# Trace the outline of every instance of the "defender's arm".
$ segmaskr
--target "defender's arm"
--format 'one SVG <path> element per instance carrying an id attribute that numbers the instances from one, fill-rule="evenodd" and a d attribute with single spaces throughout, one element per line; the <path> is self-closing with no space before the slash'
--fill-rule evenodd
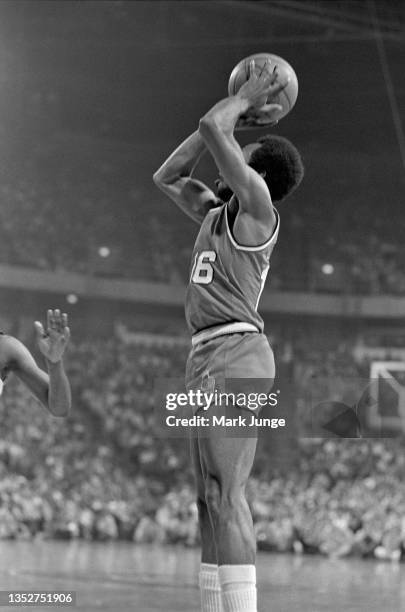
<path id="1" fill-rule="evenodd" d="M 49 411 L 53 416 L 67 416 L 69 412 L 71 404 L 71 399 L 70 386 L 61 360 L 55 363 L 53 363 L 47 360 L 48 373 L 39 368 L 33 356 L 23 343 L 13 337 L 5 337 L 6 343 L 5 348 L 8 354 L 9 369 L 17 375 L 25 384 L 36 397 Z"/>
<path id="2" fill-rule="evenodd" d="M 198 223 L 202 221 L 209 210 L 220 202 L 213 192 L 202 182 L 191 177 L 202 155 L 206 149 L 204 141 L 197 130 L 179 146 L 153 175 L 153 179 L 156 186 L 172 199 L 185 213 Z"/>

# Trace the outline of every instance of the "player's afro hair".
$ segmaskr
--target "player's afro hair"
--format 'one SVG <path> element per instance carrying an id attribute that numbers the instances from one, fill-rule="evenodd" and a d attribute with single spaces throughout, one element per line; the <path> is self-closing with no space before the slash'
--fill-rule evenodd
<path id="1" fill-rule="evenodd" d="M 273 201 L 278 202 L 284 199 L 298 187 L 302 180 L 304 175 L 304 167 L 300 154 L 293 144 L 287 139 L 283 137 L 274 135 L 265 135 L 258 139 L 258 143 L 262 145 L 253 151 L 249 163 L 249 165 L 259 173 L 265 173 L 264 179 L 268 187 Z"/>

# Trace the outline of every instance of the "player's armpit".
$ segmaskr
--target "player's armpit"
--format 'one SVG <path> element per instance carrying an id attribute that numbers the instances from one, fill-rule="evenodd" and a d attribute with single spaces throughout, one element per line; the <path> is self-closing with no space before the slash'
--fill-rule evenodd
<path id="1" fill-rule="evenodd" d="M 266 245 L 274 233 L 277 222 L 276 216 L 274 214 L 268 219 L 259 220 L 255 218 L 250 214 L 240 210 L 237 215 L 233 224 L 231 232 L 234 239 L 238 245 L 242 247 L 255 248 Z"/>

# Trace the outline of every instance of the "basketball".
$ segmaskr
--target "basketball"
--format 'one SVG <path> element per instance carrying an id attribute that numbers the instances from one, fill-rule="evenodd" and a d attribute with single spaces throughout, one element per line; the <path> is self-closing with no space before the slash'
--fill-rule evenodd
<path id="1" fill-rule="evenodd" d="M 295 72 L 291 65 L 284 59 L 276 55 L 268 53 L 257 53 L 249 56 L 240 61 L 233 69 L 230 76 L 228 86 L 228 92 L 230 96 L 235 95 L 243 84 L 249 79 L 249 64 L 253 59 L 255 62 L 255 69 L 256 73 L 260 73 L 266 61 L 270 60 L 270 72 L 276 68 L 281 80 L 290 79 L 286 87 L 270 101 L 279 105 L 283 108 L 276 115 L 277 122 L 289 113 L 294 106 L 298 95 L 298 80 Z"/>

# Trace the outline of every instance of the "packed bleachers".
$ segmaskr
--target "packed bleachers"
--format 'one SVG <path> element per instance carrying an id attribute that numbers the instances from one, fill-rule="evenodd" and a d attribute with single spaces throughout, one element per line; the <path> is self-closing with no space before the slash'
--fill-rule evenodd
<path id="1" fill-rule="evenodd" d="M 1 406 L 0 488 L 1 538 L 46 537 L 101 539 L 120 538 L 143 542 L 180 543 L 191 546 L 198 542 L 195 501 L 186 440 L 157 436 L 153 424 L 153 413 L 159 398 L 155 382 L 159 377 L 182 378 L 188 346 L 177 343 L 156 345 L 112 339 L 77 343 L 69 351 L 68 368 L 74 394 L 74 406 L 71 416 L 65 420 L 50 417 L 13 378 L 7 383 Z M 249 490 L 259 548 L 266 550 L 324 553 L 330 555 L 356 555 L 400 559 L 405 548 L 403 518 L 405 503 L 403 443 L 399 440 L 318 439 L 298 438 L 299 452 L 295 461 L 286 469 L 274 468 L 270 448 L 260 448 L 260 456 Z M 314 369 L 315 352 L 306 359 L 297 349 L 293 360 L 297 362 L 295 374 L 302 382 L 304 368 Z M 324 367 L 339 374 L 339 361 L 323 356 Z M 352 371 L 357 366 L 352 358 Z"/>

